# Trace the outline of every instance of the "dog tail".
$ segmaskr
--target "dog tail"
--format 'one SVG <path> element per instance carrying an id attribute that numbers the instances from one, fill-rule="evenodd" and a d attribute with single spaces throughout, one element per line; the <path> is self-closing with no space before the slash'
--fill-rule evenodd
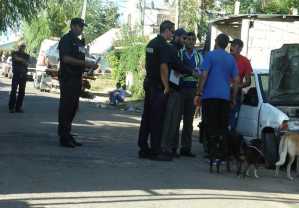
<path id="1" fill-rule="evenodd" d="M 279 155 L 280 159 L 277 163 L 276 161 L 276 166 L 281 166 L 285 163 L 287 154 L 288 152 L 287 137 L 287 135 L 284 135 L 281 139 L 279 147 Z"/>

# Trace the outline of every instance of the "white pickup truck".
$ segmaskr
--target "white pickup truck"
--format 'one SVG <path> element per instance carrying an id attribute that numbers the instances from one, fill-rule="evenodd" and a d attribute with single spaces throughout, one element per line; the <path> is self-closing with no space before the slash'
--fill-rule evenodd
<path id="1" fill-rule="evenodd" d="M 257 70 L 252 74 L 252 85 L 243 91 L 244 95 L 241 108 L 239 113 L 239 117 L 237 127 L 237 131 L 247 140 L 258 138 L 262 139 L 264 143 L 264 152 L 267 160 L 272 166 L 278 159 L 278 147 L 280 139 L 280 130 L 299 131 L 299 57 L 299 45 L 286 45 L 280 49 L 272 51 L 271 58 L 270 70 Z"/>

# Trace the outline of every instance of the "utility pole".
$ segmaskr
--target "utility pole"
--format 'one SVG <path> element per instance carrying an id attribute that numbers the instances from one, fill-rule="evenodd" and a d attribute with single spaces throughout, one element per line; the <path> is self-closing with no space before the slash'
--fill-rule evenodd
<path id="1" fill-rule="evenodd" d="M 234 10 L 234 15 L 239 15 L 240 13 L 240 1 L 238 0 L 235 1 Z"/>
<path id="2" fill-rule="evenodd" d="M 139 0 L 140 13 L 141 23 L 142 35 L 144 35 L 144 31 L 145 19 L 145 5 L 146 1 L 145 3 L 146 0 Z"/>
<path id="3" fill-rule="evenodd" d="M 81 18 L 85 20 L 86 14 L 87 4 L 87 0 L 84 0 L 83 3 L 82 11 L 81 14 Z"/>
<path id="4" fill-rule="evenodd" d="M 82 11 L 81 13 L 81 17 L 84 21 L 85 20 L 86 14 L 87 4 L 87 0 L 84 0 L 83 3 Z M 83 34 L 79 36 L 81 37 L 78 38 L 81 38 L 85 43 L 85 39 Z"/>
<path id="5" fill-rule="evenodd" d="M 176 5 L 177 3 L 176 8 L 176 20 L 177 28 L 181 27 L 180 26 L 180 20 L 181 16 L 180 18 L 181 13 L 180 15 L 181 7 L 181 0 L 176 0 Z"/>

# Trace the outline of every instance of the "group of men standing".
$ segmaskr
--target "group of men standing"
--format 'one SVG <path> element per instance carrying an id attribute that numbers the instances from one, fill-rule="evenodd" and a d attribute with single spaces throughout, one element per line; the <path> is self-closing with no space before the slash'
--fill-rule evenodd
<path id="1" fill-rule="evenodd" d="M 170 161 L 174 158 L 179 156 L 196 157 L 192 152 L 192 142 L 193 120 L 196 107 L 201 106 L 203 124 L 202 127 L 206 133 L 207 141 L 228 136 L 228 130 L 235 131 L 237 118 L 241 103 L 241 89 L 250 86 L 252 69 L 249 60 L 240 54 L 243 47 L 243 43 L 240 39 L 236 39 L 230 42 L 229 37 L 225 34 L 220 34 L 215 41 L 215 49 L 207 54 L 202 54 L 195 48 L 196 36 L 194 32 L 187 32 L 182 29 L 175 30 L 175 24 L 166 20 L 160 24 L 160 33 L 157 37 L 150 41 L 146 48 L 146 75 L 144 83 L 145 97 L 144 110 L 140 127 L 138 143 L 139 147 L 139 157 L 145 159 L 149 159 L 161 161 Z M 180 123 L 183 118 L 183 129 L 181 139 L 179 138 L 180 128 Z M 230 54 L 225 50 L 231 42 Z M 150 137 L 150 144 L 147 142 Z"/>

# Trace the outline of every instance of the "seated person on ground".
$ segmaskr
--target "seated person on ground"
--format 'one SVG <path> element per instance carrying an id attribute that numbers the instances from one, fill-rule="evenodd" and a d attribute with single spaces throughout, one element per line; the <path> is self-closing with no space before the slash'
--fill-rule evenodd
<path id="1" fill-rule="evenodd" d="M 109 93 L 109 98 L 110 104 L 115 105 L 120 104 L 118 103 L 124 102 L 125 98 L 126 91 L 126 87 L 125 85 L 121 87 L 121 84 L 118 82 L 116 85 L 116 89 L 113 91 Z"/>

